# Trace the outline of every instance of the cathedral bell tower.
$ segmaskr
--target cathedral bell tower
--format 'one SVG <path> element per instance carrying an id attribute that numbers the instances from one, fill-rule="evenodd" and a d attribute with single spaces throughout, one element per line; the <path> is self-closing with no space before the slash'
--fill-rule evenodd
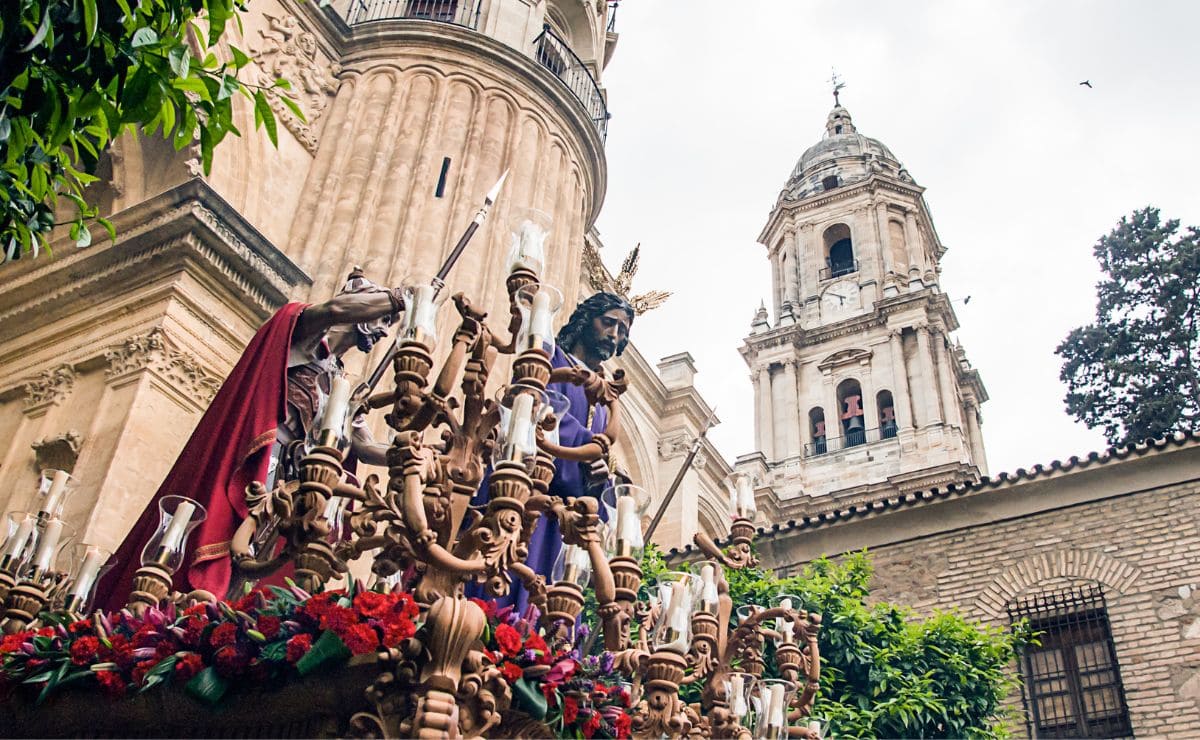
<path id="1" fill-rule="evenodd" d="M 758 310 L 741 352 L 751 371 L 755 402 L 757 452 L 738 458 L 738 469 L 753 473 L 758 482 L 759 510 L 770 520 L 781 521 L 838 503 L 850 504 L 975 478 L 986 472 L 979 408 L 988 397 L 979 377 L 950 333 L 959 326 L 949 299 L 941 289 L 939 261 L 944 251 L 919 185 L 885 145 L 858 132 L 847 109 L 835 103 L 821 140 L 804 152 L 783 189 L 758 240 L 765 246 L 772 268 L 772 323 L 765 305 Z"/>

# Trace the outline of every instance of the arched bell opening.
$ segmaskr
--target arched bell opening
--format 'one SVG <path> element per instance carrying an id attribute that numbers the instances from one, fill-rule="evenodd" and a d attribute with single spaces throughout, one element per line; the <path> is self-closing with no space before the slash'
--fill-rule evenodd
<path id="1" fill-rule="evenodd" d="M 822 277 L 832 278 L 856 272 L 858 268 L 854 253 L 850 229 L 846 224 L 836 224 L 825 230 L 823 237 L 826 266 Z"/>
<path id="2" fill-rule="evenodd" d="M 877 394 L 877 406 L 879 418 L 880 439 L 888 439 L 896 437 L 898 433 L 898 425 L 896 420 L 894 403 L 891 391 L 883 390 Z"/>
<path id="3" fill-rule="evenodd" d="M 866 429 L 862 399 L 861 386 L 857 380 L 848 379 L 839 384 L 837 391 L 841 429 L 845 442 L 843 447 L 850 447 L 864 444 L 866 440 Z"/>
<path id="4" fill-rule="evenodd" d="M 809 424 L 810 434 L 812 441 L 807 447 L 807 453 L 810 455 L 816 455 L 823 454 L 828 450 L 827 441 L 827 432 L 824 412 L 821 407 L 815 407 L 809 411 Z"/>

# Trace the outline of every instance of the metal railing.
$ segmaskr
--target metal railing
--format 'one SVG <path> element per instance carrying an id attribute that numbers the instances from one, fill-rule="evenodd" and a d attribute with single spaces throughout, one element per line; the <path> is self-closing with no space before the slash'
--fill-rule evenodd
<path id="1" fill-rule="evenodd" d="M 543 32 L 533 40 L 535 60 L 556 75 L 572 92 L 584 107 L 603 139 L 606 135 L 609 116 L 605 102 L 598 85 L 587 67 L 562 39 L 555 34 L 548 24 L 543 26 Z"/>
<path id="2" fill-rule="evenodd" d="M 820 280 L 825 280 L 844 275 L 854 273 L 859 271 L 859 263 L 856 259 L 849 262 L 834 264 L 821 269 L 819 276 Z"/>
<path id="3" fill-rule="evenodd" d="M 803 457 L 812 457 L 848 449 L 854 447 L 894 438 L 898 435 L 898 426 L 894 424 L 889 424 L 881 427 L 854 431 L 839 437 L 816 438 L 813 442 L 805 443 L 803 450 Z"/>
<path id="4" fill-rule="evenodd" d="M 453 24 L 477 30 L 480 16 L 482 0 L 390 0 L 353 0 L 347 13 L 347 24 L 352 25 L 373 21 L 393 19 L 418 19 Z"/>

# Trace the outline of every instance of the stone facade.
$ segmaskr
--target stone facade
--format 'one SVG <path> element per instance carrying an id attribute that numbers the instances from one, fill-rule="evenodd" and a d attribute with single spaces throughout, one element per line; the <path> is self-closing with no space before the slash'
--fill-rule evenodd
<path id="1" fill-rule="evenodd" d="M 258 326 L 287 300 L 328 300 L 353 265 L 362 265 L 370 278 L 392 285 L 430 278 L 501 173 L 510 171 L 497 205 L 450 276 L 448 290 L 463 291 L 498 316 L 508 315 L 502 275 L 514 220 L 521 208 L 537 208 L 552 216 L 545 281 L 561 289 L 569 306 L 591 291 L 600 245 L 592 228 L 606 193 L 606 92 L 599 81 L 618 37 L 608 29 L 606 2 L 486 0 L 476 3 L 440 3 L 457 11 L 448 18 L 394 17 L 434 5 L 376 2 L 334 3 L 265 0 L 253 4 L 229 40 L 256 55 L 250 83 L 289 77 L 307 118 L 302 122 L 274 100 L 280 120 L 278 150 L 255 128 L 252 107 L 239 100 L 234 123 L 245 136 L 227 138 L 216 151 L 212 174 L 202 175 L 197 145 L 178 152 L 159 138 L 126 136 L 103 157 L 91 195 L 117 227 L 119 241 L 76 250 L 64 232 L 53 241 L 54 256 L 6 265 L 0 311 L 0 501 L 9 511 L 28 507 L 40 467 L 68 460 L 79 483 L 64 513 L 79 540 L 115 546 L 160 483 L 215 391 Z M 674 458 L 660 456 L 660 438 L 697 433 L 709 409 L 692 387 L 663 382 L 634 349 L 622 362 L 633 382 L 627 406 L 634 419 L 617 451 L 634 480 L 657 492 L 672 479 Z M 728 465 L 709 447 L 706 463 L 686 478 L 678 506 L 691 517 L 663 534 L 670 539 L 714 523 L 698 502 L 711 500 Z M 440 353 L 450 345 L 452 307 L 442 311 Z M 349 373 L 363 372 L 379 359 L 351 352 Z M 548 24 L 557 46 L 547 47 L 543 30 Z M 384 17 L 353 15 L 379 9 Z"/>
<path id="2" fill-rule="evenodd" d="M 920 187 L 883 143 L 858 133 L 847 111 L 839 105 L 830 114 L 824 138 L 802 155 L 759 237 L 772 266 L 773 324 L 765 306 L 756 315 L 741 351 L 751 371 L 756 417 L 756 452 L 739 459 L 737 466 L 758 478 L 760 509 L 767 521 L 778 521 L 824 505 L 830 496 L 841 502 L 854 502 L 978 477 L 986 468 L 978 411 L 987 391 L 950 334 L 958 325 L 950 300 L 941 289 L 939 260 L 946 250 L 938 237 Z"/>
<path id="3" fill-rule="evenodd" d="M 1103 591 L 1133 732 L 1138 736 L 1193 736 L 1200 733 L 1200 436 L 1183 435 L 1163 441 L 987 481 L 816 514 L 791 523 L 761 530 L 758 550 L 781 573 L 794 573 L 813 558 L 868 548 L 874 564 L 873 597 L 912 606 L 922 613 L 955 608 L 970 618 L 997 625 L 1009 624 L 1008 609 L 1021 597 L 1084 584 L 1097 585 Z"/>

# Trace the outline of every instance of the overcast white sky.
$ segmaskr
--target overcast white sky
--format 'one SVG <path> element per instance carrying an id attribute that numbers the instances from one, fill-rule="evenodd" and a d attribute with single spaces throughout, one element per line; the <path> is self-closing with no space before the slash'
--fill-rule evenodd
<path id="1" fill-rule="evenodd" d="M 1122 215 L 1150 203 L 1187 224 L 1200 224 L 1200 63 L 1195 54 L 1200 2 L 1065 2 L 944 0 L 936 2 L 625 0 L 618 9 L 619 43 L 603 79 L 610 95 L 609 192 L 598 224 L 608 265 L 615 269 L 630 246 L 643 243 L 642 266 L 633 290 L 666 289 L 676 293 L 665 306 L 638 319 L 632 336 L 649 361 L 686 349 L 697 359 L 699 388 L 723 420 L 710 436 L 729 459 L 753 450 L 753 409 L 748 370 L 737 351 L 760 301 L 769 295 L 769 267 L 756 238 L 798 157 L 820 137 L 832 100 L 827 82 L 833 65 L 848 85 L 841 98 L 861 133 L 884 141 L 923 187 L 944 245 L 942 285 L 954 300 L 972 295 L 970 305 L 954 304 L 962 326 L 957 334 L 992 397 L 983 407 L 986 446 L 992 474 L 1104 448 L 1103 438 L 1066 416 L 1055 348 L 1071 328 L 1092 320 L 1098 274 L 1091 247 Z"/>

